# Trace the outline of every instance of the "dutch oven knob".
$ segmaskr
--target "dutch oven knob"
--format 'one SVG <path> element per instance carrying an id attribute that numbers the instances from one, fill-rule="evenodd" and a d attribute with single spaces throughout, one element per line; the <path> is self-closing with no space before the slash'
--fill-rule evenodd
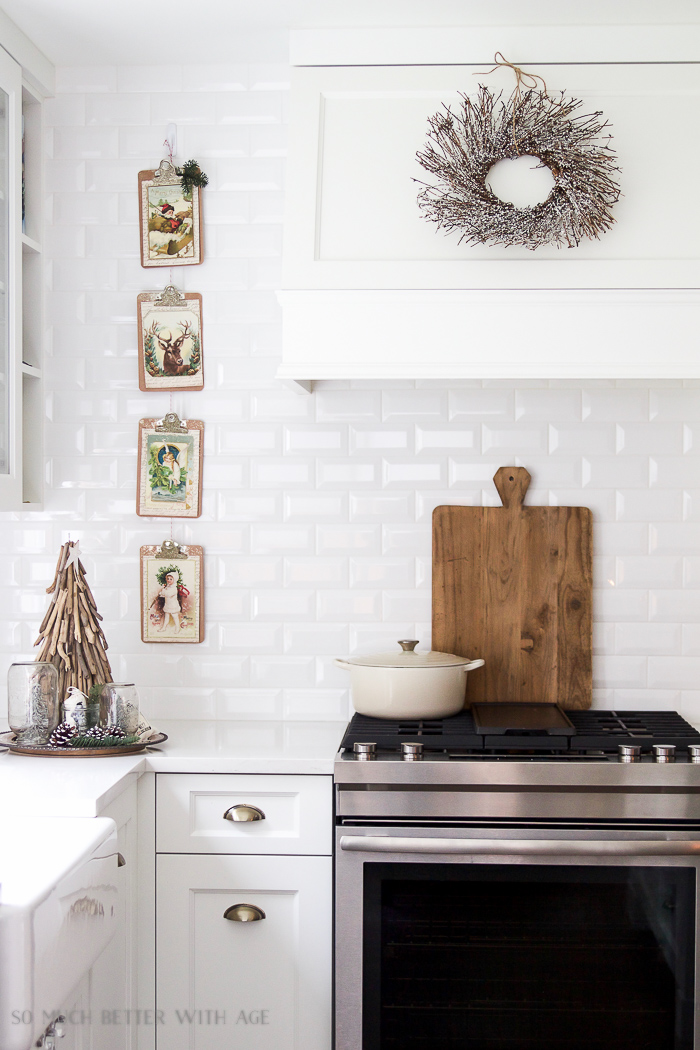
<path id="1" fill-rule="evenodd" d="M 413 652 L 418 644 L 419 644 L 419 640 L 399 640 L 398 644 L 399 644 L 404 652 Z"/>

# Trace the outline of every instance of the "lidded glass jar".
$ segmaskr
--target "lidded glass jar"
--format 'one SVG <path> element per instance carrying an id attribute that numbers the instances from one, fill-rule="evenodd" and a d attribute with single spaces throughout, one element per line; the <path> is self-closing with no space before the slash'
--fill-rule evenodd
<path id="1" fill-rule="evenodd" d="M 48 743 L 49 738 L 59 722 L 60 710 L 58 699 L 58 671 L 52 663 L 38 661 L 29 663 L 13 663 L 8 670 L 8 720 L 10 728 L 15 734 L 19 744 L 42 745 Z"/>
<path id="2" fill-rule="evenodd" d="M 116 726 L 122 729 L 127 736 L 137 735 L 140 729 L 141 720 L 138 693 L 133 683 L 106 683 L 101 687 L 100 704 L 100 723 L 103 727 Z"/>

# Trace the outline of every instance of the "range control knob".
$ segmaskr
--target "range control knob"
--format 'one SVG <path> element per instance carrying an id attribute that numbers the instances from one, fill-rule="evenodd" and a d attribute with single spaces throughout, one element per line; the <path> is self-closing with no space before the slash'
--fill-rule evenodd
<path id="1" fill-rule="evenodd" d="M 372 742 L 355 742 L 353 746 L 354 755 L 356 760 L 365 761 L 375 759 L 376 755 L 376 743 Z"/>
<path id="2" fill-rule="evenodd" d="M 620 744 L 618 747 L 618 761 L 625 763 L 637 762 L 641 761 L 641 746 L 635 745 L 628 745 Z"/>
<path id="3" fill-rule="evenodd" d="M 654 761 L 658 763 L 668 763 L 675 762 L 676 745 L 653 745 Z"/>
<path id="4" fill-rule="evenodd" d="M 420 742 L 404 742 L 401 744 L 402 758 L 405 761 L 418 761 L 423 759 L 423 744 Z"/>
<path id="5" fill-rule="evenodd" d="M 688 748 L 690 762 L 696 764 L 700 763 L 700 746 L 696 745 L 690 745 Z"/>

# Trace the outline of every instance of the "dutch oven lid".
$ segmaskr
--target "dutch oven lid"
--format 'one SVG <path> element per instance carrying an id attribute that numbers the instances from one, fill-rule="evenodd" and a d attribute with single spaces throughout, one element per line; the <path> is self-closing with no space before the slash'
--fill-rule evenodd
<path id="1" fill-rule="evenodd" d="M 455 666 L 465 665 L 471 662 L 470 658 L 435 651 L 419 652 L 413 651 L 418 644 L 418 640 L 400 640 L 401 651 L 350 657 L 342 662 L 357 666 L 380 667 L 400 667 L 425 668 Z"/>

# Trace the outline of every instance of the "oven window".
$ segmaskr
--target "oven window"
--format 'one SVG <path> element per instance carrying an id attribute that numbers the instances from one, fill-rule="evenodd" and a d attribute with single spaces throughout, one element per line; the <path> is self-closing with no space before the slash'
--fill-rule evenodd
<path id="1" fill-rule="evenodd" d="M 695 869 L 682 867 L 381 864 L 364 865 L 363 1050 L 588 1050 L 693 1050 L 695 934 Z"/>

